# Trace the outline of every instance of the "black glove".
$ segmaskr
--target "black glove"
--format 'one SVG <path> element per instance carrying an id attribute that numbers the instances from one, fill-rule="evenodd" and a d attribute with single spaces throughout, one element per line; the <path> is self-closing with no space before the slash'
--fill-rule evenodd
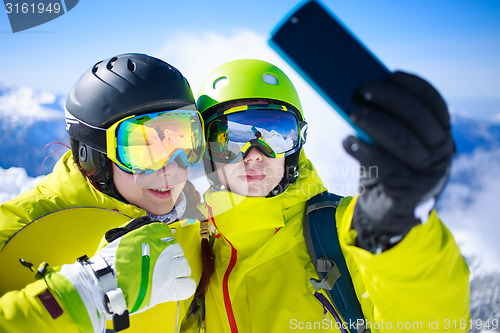
<path id="1" fill-rule="evenodd" d="M 442 190 L 449 176 L 450 167 L 455 148 L 451 132 L 449 115 L 446 104 L 437 91 L 427 82 L 416 76 L 397 71 L 383 80 L 366 84 L 361 87 L 354 99 L 351 117 L 352 122 L 369 135 L 375 143 L 371 145 L 351 135 L 344 140 L 344 147 L 348 153 L 358 160 L 361 166 L 360 187 L 360 195 L 354 212 L 353 225 L 358 232 L 357 242 L 359 246 L 374 253 L 383 251 L 398 243 L 409 231 L 412 227 L 422 222 L 416 216 L 416 208 L 427 207 L 427 213 L 434 207 L 435 201 Z"/>
<path id="2" fill-rule="evenodd" d="M 108 230 L 105 234 L 105 238 L 108 243 L 110 243 L 115 240 L 121 237 L 130 232 L 140 228 L 145 225 L 156 222 L 161 223 L 162 222 L 154 220 L 147 216 L 141 216 L 143 217 L 136 218 L 130 221 L 126 226 L 122 227 L 115 228 Z"/>

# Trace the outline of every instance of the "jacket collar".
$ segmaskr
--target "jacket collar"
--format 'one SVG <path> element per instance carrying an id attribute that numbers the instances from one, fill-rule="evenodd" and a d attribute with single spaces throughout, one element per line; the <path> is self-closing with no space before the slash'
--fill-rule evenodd
<path id="1" fill-rule="evenodd" d="M 315 195 L 326 190 L 314 167 L 310 161 L 306 159 L 304 152 L 302 150 L 299 161 L 299 178 L 281 194 L 270 198 L 262 197 L 247 197 L 223 190 L 219 191 L 208 190 L 204 196 L 206 204 L 202 208 L 209 219 L 213 216 L 212 223 L 228 242 L 241 253 L 248 255 L 252 253 L 275 234 L 277 230 L 285 226 L 293 216 L 298 214 L 302 215 L 305 208 L 306 201 Z"/>

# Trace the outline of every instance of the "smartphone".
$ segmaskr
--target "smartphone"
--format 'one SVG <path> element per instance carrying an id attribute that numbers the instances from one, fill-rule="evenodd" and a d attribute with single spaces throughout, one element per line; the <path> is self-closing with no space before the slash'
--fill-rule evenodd
<path id="1" fill-rule="evenodd" d="M 349 115 L 352 109 L 352 99 L 356 90 L 365 82 L 384 78 L 390 73 L 383 63 L 376 58 L 339 19 L 320 2 L 315 0 L 304 2 L 294 9 L 279 23 L 271 33 L 269 41 L 270 46 L 302 76 L 357 132 L 358 137 L 369 143 L 373 143 L 372 139 L 350 121 Z"/>

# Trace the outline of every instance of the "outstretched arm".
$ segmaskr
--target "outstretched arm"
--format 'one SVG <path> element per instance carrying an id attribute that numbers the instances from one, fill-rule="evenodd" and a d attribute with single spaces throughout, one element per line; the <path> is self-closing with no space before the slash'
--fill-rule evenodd
<path id="1" fill-rule="evenodd" d="M 384 321 L 399 331 L 441 331 L 466 332 L 469 324 L 469 270 L 450 232 L 438 218 L 433 207 L 447 180 L 454 151 L 454 145 L 447 106 L 437 91 L 427 82 L 416 76 L 397 71 L 382 81 L 369 83 L 361 87 L 355 101 L 351 120 L 374 139 L 374 144 L 370 145 L 355 137 L 349 137 L 344 142 L 345 149 L 361 163 L 360 194 L 343 212 L 339 227 L 341 245 L 354 281 L 356 291 L 366 317 L 380 326 Z"/>
<path id="2" fill-rule="evenodd" d="M 358 246 L 373 252 L 381 252 L 396 244 L 415 226 L 426 221 L 449 176 L 450 165 L 455 151 L 447 106 L 437 91 L 428 83 L 419 77 L 401 72 L 395 72 L 383 80 L 362 85 L 356 97 L 351 117 L 353 122 L 370 135 L 374 141 L 373 146 L 351 135 L 344 142 L 344 146 L 348 153 L 358 160 L 361 166 L 360 187 L 360 194 L 354 217 L 354 227 L 358 232 Z"/>

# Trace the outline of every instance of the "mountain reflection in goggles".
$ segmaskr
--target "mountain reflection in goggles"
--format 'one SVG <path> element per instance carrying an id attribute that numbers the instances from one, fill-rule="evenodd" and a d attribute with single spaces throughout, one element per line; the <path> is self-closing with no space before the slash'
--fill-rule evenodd
<path id="1" fill-rule="evenodd" d="M 285 110 L 264 108 L 255 108 L 232 113 L 229 109 L 224 115 L 220 115 L 214 120 L 209 119 L 206 129 L 207 144 L 210 158 L 216 162 L 229 163 L 234 161 L 238 161 L 253 147 L 258 147 L 261 152 L 266 156 L 275 158 L 284 157 L 287 153 L 295 151 L 300 141 L 298 120 L 294 114 Z"/>
<path id="2" fill-rule="evenodd" d="M 130 172 L 145 173 L 151 173 L 162 168 L 173 161 L 182 162 L 181 167 L 194 166 L 201 158 L 204 148 L 202 124 L 198 112 L 190 110 L 173 110 L 147 114 L 125 119 L 118 124 L 116 131 L 116 157 L 111 159 L 123 169 Z"/>

